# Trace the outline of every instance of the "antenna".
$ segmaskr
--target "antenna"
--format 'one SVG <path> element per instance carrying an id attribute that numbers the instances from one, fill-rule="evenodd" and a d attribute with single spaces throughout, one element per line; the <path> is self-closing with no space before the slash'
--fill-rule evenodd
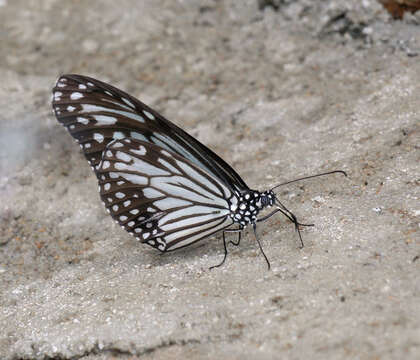
<path id="1" fill-rule="evenodd" d="M 315 175 L 308 176 L 285 182 L 277 185 L 272 188 L 271 191 L 278 187 L 295 182 L 308 179 L 332 174 L 336 173 L 340 173 L 347 177 L 347 173 L 344 171 L 340 170 L 336 170 L 334 171 L 333 171 L 322 173 Z"/>

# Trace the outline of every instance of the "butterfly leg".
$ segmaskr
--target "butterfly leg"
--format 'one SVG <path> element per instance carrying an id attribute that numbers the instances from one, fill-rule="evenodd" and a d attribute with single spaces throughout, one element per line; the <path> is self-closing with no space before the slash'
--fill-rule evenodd
<path id="1" fill-rule="evenodd" d="M 240 229 L 239 233 L 238 231 L 238 238 L 237 242 L 232 241 L 232 240 L 228 242 L 231 244 L 235 246 L 239 246 L 241 240 L 241 236 L 242 232 L 240 231 L 243 229 Z"/>
<path id="2" fill-rule="evenodd" d="M 263 250 L 262 246 L 259 239 L 257 235 L 256 228 L 256 224 L 255 222 L 251 225 L 253 225 L 253 229 L 254 231 L 255 237 L 259 246 L 260 250 L 264 257 L 266 261 L 268 266 L 268 270 L 270 270 L 271 266 L 269 261 L 266 255 Z"/>
<path id="3" fill-rule="evenodd" d="M 227 257 L 228 252 L 227 251 L 227 246 L 226 242 L 225 233 L 230 232 L 237 233 L 235 232 L 239 233 L 238 241 L 236 242 L 231 241 L 228 243 L 231 243 L 236 246 L 238 246 L 240 242 L 241 238 L 241 233 L 243 229 L 243 226 L 239 227 L 241 228 L 235 229 L 228 229 L 224 230 L 222 234 L 223 238 L 224 252 L 224 257 L 222 261 L 218 264 L 210 267 L 209 270 L 213 269 L 214 268 L 219 267 L 223 265 Z"/>

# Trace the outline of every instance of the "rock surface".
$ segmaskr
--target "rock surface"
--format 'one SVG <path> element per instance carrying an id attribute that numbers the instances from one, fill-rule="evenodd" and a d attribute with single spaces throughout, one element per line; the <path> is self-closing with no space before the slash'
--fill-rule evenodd
<path id="1" fill-rule="evenodd" d="M 420 359 L 420 239 L 419 168 L 420 150 L 420 16 L 407 13 L 402 21 L 395 21 L 377 1 L 209 1 L 114 1 L 0 0 L 1 55 L 0 60 L 0 299 L 0 359 L 117 359 Z M 303 230 L 305 246 L 301 251 L 292 225 L 279 215 L 259 225 L 258 230 L 273 270 L 268 271 L 251 232 L 246 230 L 240 247 L 231 247 L 224 267 L 209 271 L 210 266 L 218 263 L 224 255 L 220 233 L 191 247 L 162 256 L 153 249 L 137 243 L 109 219 L 100 202 L 94 176 L 75 143 L 51 114 L 50 93 L 56 78 L 63 73 L 79 73 L 105 80 L 137 96 L 216 151 L 240 173 L 251 188 L 263 190 L 277 183 L 338 168 L 347 171 L 350 177 L 332 176 L 294 184 L 279 189 L 279 198 L 303 221 L 317 226 Z"/>

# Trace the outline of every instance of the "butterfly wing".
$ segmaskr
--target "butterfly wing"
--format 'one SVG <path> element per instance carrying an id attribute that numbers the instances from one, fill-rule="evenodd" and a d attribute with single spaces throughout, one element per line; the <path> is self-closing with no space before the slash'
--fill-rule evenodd
<path id="1" fill-rule="evenodd" d="M 236 196 L 232 191 L 216 178 L 204 171 L 194 163 L 177 154 L 173 153 L 153 144 L 131 138 L 126 138 L 110 142 L 105 150 L 97 171 L 100 187 L 100 195 L 112 217 L 127 231 L 133 235 L 140 241 L 148 244 L 162 251 L 173 250 L 190 244 L 230 226 L 233 222 L 230 213 L 228 199 Z"/>
<path id="2" fill-rule="evenodd" d="M 248 189 L 248 187 L 238 174 L 222 159 L 207 147 L 149 107 L 130 95 L 110 85 L 89 77 L 78 75 L 63 75 L 58 80 L 53 90 L 53 108 L 58 121 L 67 128 L 70 133 L 79 143 L 85 156 L 95 171 L 101 159 L 102 153 L 108 143 L 115 139 L 129 137 L 157 145 L 188 160 L 227 185 L 241 191 Z"/>

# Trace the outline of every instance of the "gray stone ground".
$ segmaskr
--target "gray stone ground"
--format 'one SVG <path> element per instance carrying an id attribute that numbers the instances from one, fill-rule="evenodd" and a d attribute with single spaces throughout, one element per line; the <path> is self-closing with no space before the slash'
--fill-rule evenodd
<path id="1" fill-rule="evenodd" d="M 256 1 L 105 1 L 1 0 L 0 5 L 0 199 L 0 359 L 420 359 L 420 206 L 419 202 L 420 86 L 420 15 L 408 16 L 402 21 L 393 21 L 376 1 L 279 1 L 278 11 L 269 6 L 259 10 Z M 273 267 L 268 271 L 251 232 L 247 231 L 240 248 L 232 248 L 225 267 L 209 271 L 223 256 L 220 233 L 190 248 L 161 256 L 154 249 L 139 244 L 113 223 L 102 207 L 92 172 L 75 143 L 51 115 L 50 90 L 60 73 L 81 73 L 111 82 L 145 101 L 213 149 L 237 169 L 251 187 L 263 190 L 279 182 L 334 169 L 346 170 L 350 177 L 333 176 L 290 185 L 279 190 L 279 197 L 305 222 L 314 222 L 316 227 L 303 230 L 305 248 L 301 251 L 292 226 L 280 215 L 258 226 L 264 247 Z"/>

